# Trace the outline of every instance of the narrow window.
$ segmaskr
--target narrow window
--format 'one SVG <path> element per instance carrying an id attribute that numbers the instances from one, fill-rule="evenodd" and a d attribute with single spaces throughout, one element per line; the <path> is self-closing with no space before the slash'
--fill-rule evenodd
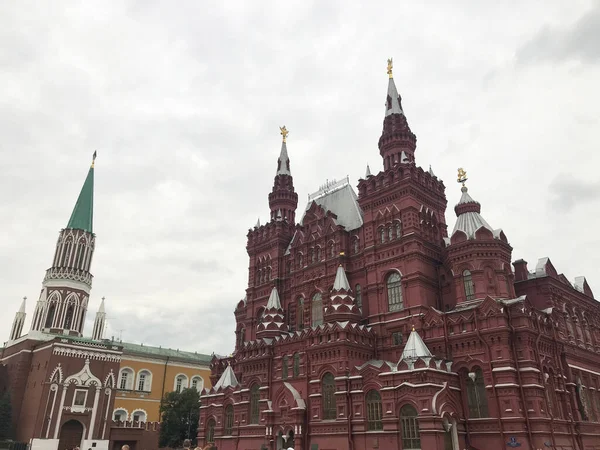
<path id="1" fill-rule="evenodd" d="M 388 229 L 388 237 L 391 242 L 394 238 L 394 229 L 390 224 L 390 227 Z"/>
<path id="2" fill-rule="evenodd" d="M 393 272 L 393 273 L 389 275 L 387 281 L 388 301 L 389 311 L 397 311 L 403 309 L 403 300 L 401 288 L 401 277 L 397 272 Z"/>
<path id="3" fill-rule="evenodd" d="M 293 375 L 295 378 L 300 376 L 300 357 L 299 353 L 294 353 L 293 358 Z"/>
<path id="4" fill-rule="evenodd" d="M 333 242 L 331 242 L 329 248 L 329 253 L 331 258 L 335 257 L 335 246 Z"/>
<path id="5" fill-rule="evenodd" d="M 210 419 L 207 424 L 206 437 L 206 441 L 213 444 L 214 440 L 215 427 L 216 425 L 214 419 Z"/>
<path id="6" fill-rule="evenodd" d="M 403 337 L 402 332 L 398 331 L 392 333 L 392 344 L 395 346 L 402 345 L 403 341 Z"/>
<path id="7" fill-rule="evenodd" d="M 234 414 L 233 407 L 232 405 L 228 405 L 225 410 L 225 414 L 224 433 L 225 436 L 231 436 L 232 434 L 233 428 Z"/>
<path id="8" fill-rule="evenodd" d="M 395 221 L 395 234 L 396 239 L 399 239 L 401 237 L 402 233 L 402 231 L 401 222 L 397 221 L 396 223 Z"/>
<path id="9" fill-rule="evenodd" d="M 356 305 L 360 308 L 362 307 L 362 299 L 361 286 L 360 284 L 356 284 L 355 289 L 355 301 Z"/>
<path id="10" fill-rule="evenodd" d="M 297 329 L 301 331 L 304 327 L 304 298 L 300 296 L 297 300 L 297 306 L 296 310 L 297 320 Z"/>
<path id="11" fill-rule="evenodd" d="M 321 261 L 322 257 L 321 252 L 321 247 L 317 247 L 317 251 L 316 249 L 317 255 L 317 261 Z"/>
<path id="12" fill-rule="evenodd" d="M 334 377 L 331 373 L 326 373 L 323 378 L 322 385 L 323 407 L 323 420 L 335 420 L 336 416 L 335 391 L 336 391 Z"/>
<path id="13" fill-rule="evenodd" d="M 380 243 L 385 243 L 385 229 L 382 227 L 379 232 L 380 234 Z"/>
<path id="14" fill-rule="evenodd" d="M 366 399 L 367 407 L 367 412 L 368 430 L 372 431 L 381 430 L 383 429 L 382 422 L 382 404 L 381 397 L 378 391 L 372 390 L 367 393 Z"/>
<path id="15" fill-rule="evenodd" d="M 311 308 L 312 312 L 312 325 L 313 327 L 321 325 L 323 322 L 323 311 L 322 298 L 321 293 L 317 293 L 313 296 Z"/>
<path id="16" fill-rule="evenodd" d="M 401 410 L 400 415 L 402 431 L 402 446 L 404 450 L 413 449 L 421 449 L 420 433 L 416 409 L 410 405 L 405 405 Z"/>
<path id="17" fill-rule="evenodd" d="M 260 411 L 259 407 L 260 395 L 259 386 L 258 384 L 254 384 L 251 389 L 250 398 L 250 424 L 259 424 Z"/>
<path id="18" fill-rule="evenodd" d="M 146 374 L 145 373 L 141 373 L 139 376 L 138 385 L 138 390 L 140 391 L 144 391 L 145 389 Z"/>
<path id="19" fill-rule="evenodd" d="M 288 378 L 288 357 L 286 354 L 282 359 L 282 379 L 285 380 Z"/>
<path id="20" fill-rule="evenodd" d="M 179 393 L 182 391 L 183 387 L 183 381 L 184 381 L 182 376 L 178 376 L 176 380 L 176 386 L 175 391 Z"/>
<path id="21" fill-rule="evenodd" d="M 469 418 L 484 418 L 488 417 L 488 402 L 482 370 L 477 367 L 474 371 L 469 373 L 466 381 L 467 385 L 467 393 L 469 409 Z"/>
<path id="22" fill-rule="evenodd" d="M 45 324 L 45 328 L 51 328 L 53 324 L 54 317 L 56 308 L 56 304 L 52 304 L 49 308 L 48 311 Z"/>
<path id="23" fill-rule="evenodd" d="M 128 371 L 123 371 L 121 374 L 121 376 L 119 388 L 123 390 L 127 389 L 128 385 L 128 381 L 129 375 Z"/>
<path id="24" fill-rule="evenodd" d="M 465 270 L 463 273 L 463 281 L 466 299 L 467 300 L 472 300 L 475 298 L 474 285 L 473 285 L 471 272 L 469 270 Z"/>
<path id="25" fill-rule="evenodd" d="M 66 314 L 64 326 L 64 329 L 69 330 L 71 329 L 72 325 L 74 309 L 72 305 L 68 307 Z"/>
<path id="26" fill-rule="evenodd" d="M 357 238 L 355 238 L 353 242 L 353 248 L 354 254 L 355 254 L 359 253 L 359 239 Z"/>

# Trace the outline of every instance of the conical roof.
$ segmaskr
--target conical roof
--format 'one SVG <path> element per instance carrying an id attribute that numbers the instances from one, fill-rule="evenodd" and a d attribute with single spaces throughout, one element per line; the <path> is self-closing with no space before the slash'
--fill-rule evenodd
<path id="1" fill-rule="evenodd" d="M 25 313 L 26 309 L 26 301 L 27 297 L 24 297 L 22 301 L 22 303 L 18 312 L 21 313 Z"/>
<path id="2" fill-rule="evenodd" d="M 278 292 L 276 288 L 277 287 L 273 287 L 267 305 L 266 310 L 272 309 L 282 309 Z"/>
<path id="3" fill-rule="evenodd" d="M 239 383 L 231 366 L 228 365 L 216 384 L 215 383 L 214 390 L 223 389 L 229 387 L 235 387 L 239 385 Z"/>
<path id="4" fill-rule="evenodd" d="M 350 287 L 345 271 L 342 265 L 340 264 L 337 269 L 336 277 L 334 282 L 333 289 L 335 291 L 344 290 L 349 291 Z"/>
<path id="5" fill-rule="evenodd" d="M 94 183 L 94 163 L 93 161 L 76 203 L 68 223 L 67 228 L 78 229 L 93 233 L 93 205 Z M 96 157 L 96 152 L 94 152 L 94 161 Z"/>
<path id="6" fill-rule="evenodd" d="M 499 230 L 494 230 L 480 214 L 481 208 L 480 203 L 476 201 L 469 195 L 467 187 L 463 186 L 461 189 L 462 193 L 461 197 L 458 203 L 455 207 L 455 212 L 457 216 L 457 220 L 452 233 L 453 236 L 458 231 L 463 232 L 469 240 L 475 238 L 475 234 L 479 229 L 483 227 L 491 231 L 496 235 Z"/>
<path id="7" fill-rule="evenodd" d="M 401 99 L 399 95 L 393 78 L 391 76 L 389 79 L 388 86 L 386 106 L 386 110 L 385 115 L 386 117 L 393 114 L 404 114 L 401 104 Z"/>
<path id="8" fill-rule="evenodd" d="M 418 333 L 413 329 L 410 334 L 401 357 L 402 360 L 407 359 L 414 359 L 433 356 L 428 348 Z"/>
<path id="9" fill-rule="evenodd" d="M 276 175 L 291 175 L 290 162 L 287 151 L 287 146 L 285 141 L 283 141 L 282 144 L 279 158 L 278 159 L 278 167 Z"/>

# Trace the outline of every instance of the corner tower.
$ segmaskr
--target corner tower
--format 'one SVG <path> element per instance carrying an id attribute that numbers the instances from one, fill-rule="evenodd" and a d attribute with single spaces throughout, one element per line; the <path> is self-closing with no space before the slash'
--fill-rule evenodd
<path id="1" fill-rule="evenodd" d="M 96 156 L 95 151 L 92 163 L 66 228 L 62 229 L 59 234 L 52 265 L 46 272 L 43 282 L 41 294 L 37 303 L 32 322 L 31 330 L 78 336 L 82 335 L 92 283 L 91 264 L 95 246 L 95 236 L 93 232 L 93 212 L 94 168 Z"/>
<path id="2" fill-rule="evenodd" d="M 387 73 L 389 78 L 385 114 L 382 133 L 378 144 L 381 155 L 383 159 L 384 171 L 388 171 L 399 164 L 403 164 L 414 162 L 414 155 L 416 147 L 416 137 L 409 127 L 402 105 L 402 99 L 398 92 L 393 77 L 392 66 L 392 59 L 388 59 Z"/>

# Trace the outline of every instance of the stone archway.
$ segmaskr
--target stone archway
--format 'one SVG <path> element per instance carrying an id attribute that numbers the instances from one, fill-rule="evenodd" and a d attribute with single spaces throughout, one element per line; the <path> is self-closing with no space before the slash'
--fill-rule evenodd
<path id="1" fill-rule="evenodd" d="M 84 431 L 84 427 L 82 423 L 76 420 L 69 420 L 63 424 L 60 430 L 59 439 L 58 450 L 70 450 L 76 447 L 80 447 L 82 442 Z"/>

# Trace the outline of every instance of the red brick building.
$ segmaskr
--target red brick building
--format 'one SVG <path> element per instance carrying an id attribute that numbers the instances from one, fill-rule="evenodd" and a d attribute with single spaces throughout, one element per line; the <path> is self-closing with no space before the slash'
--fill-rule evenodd
<path id="1" fill-rule="evenodd" d="M 531 272 L 522 259 L 511 264 L 512 250 L 504 231 L 492 227 L 481 217 L 481 205 L 468 194 L 464 170 L 458 171 L 463 195 L 454 209 L 457 217 L 451 233 L 447 230 L 445 186 L 439 178 L 416 165 L 416 137 L 410 129 L 392 75 L 390 63 L 386 107 L 379 147 L 384 169 L 374 176 L 368 171 L 358 184 L 358 196 L 346 180 L 327 184 L 311 197 L 298 223 L 295 217 L 298 200 L 290 170 L 285 131 L 273 188 L 269 196 L 270 220 L 248 232 L 249 278 L 245 297 L 235 308 L 237 344 L 232 357 L 213 360 L 213 388 L 202 393 L 198 444 L 214 442 L 219 450 L 292 448 L 304 450 L 425 449 L 429 450 L 490 449 L 600 449 L 600 308 L 583 276 L 571 283 L 544 257 Z"/>

